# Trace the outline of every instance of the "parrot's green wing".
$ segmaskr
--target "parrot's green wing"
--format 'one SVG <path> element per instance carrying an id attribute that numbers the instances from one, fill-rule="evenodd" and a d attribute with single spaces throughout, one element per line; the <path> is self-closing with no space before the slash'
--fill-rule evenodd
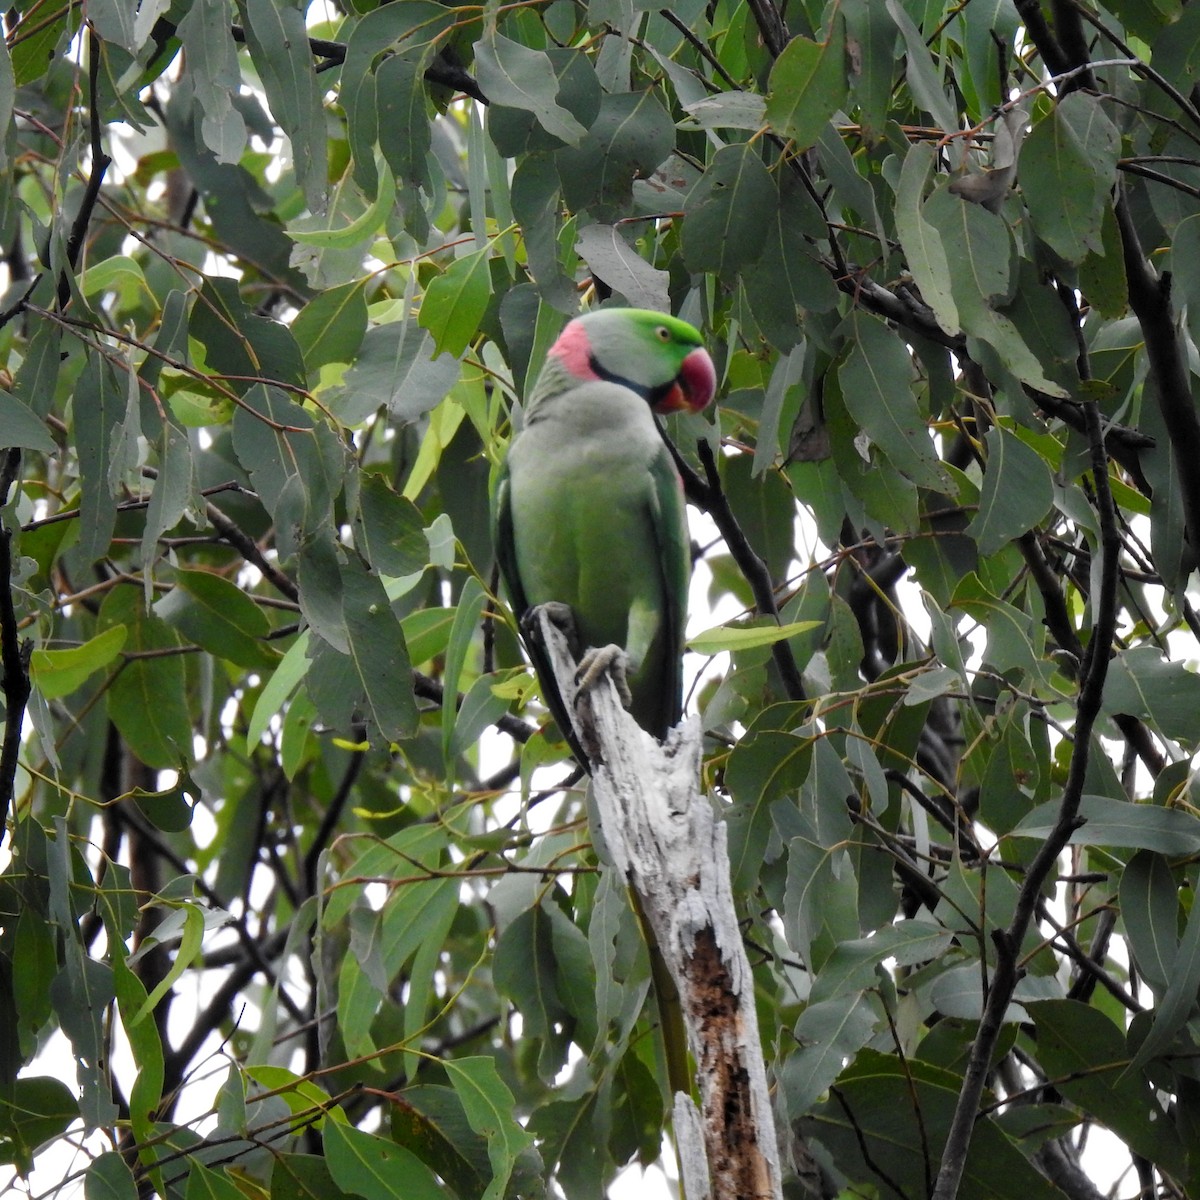
<path id="1" fill-rule="evenodd" d="M 534 628 L 527 627 L 524 620 L 530 606 L 521 580 L 517 562 L 512 524 L 509 466 L 506 458 L 501 468 L 497 482 L 493 515 L 493 543 L 498 565 L 506 587 L 523 642 L 536 673 L 546 705 L 580 765 L 588 771 L 588 761 L 577 739 L 564 701 L 557 688 L 551 663 Z M 578 656 L 581 648 L 573 645 L 571 650 Z"/>
<path id="2" fill-rule="evenodd" d="M 655 458 L 650 471 L 653 484 L 651 520 L 661 568 L 661 597 L 660 616 L 662 627 L 659 643 L 662 660 L 658 665 L 661 681 L 661 701 L 654 727 L 660 737 L 680 721 L 682 714 L 684 628 L 691 570 L 691 550 L 682 485 L 664 439 L 662 453 Z"/>

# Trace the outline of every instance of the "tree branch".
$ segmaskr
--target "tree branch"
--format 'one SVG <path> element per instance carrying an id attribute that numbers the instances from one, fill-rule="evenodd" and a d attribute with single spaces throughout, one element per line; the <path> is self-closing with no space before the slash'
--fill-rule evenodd
<path id="1" fill-rule="evenodd" d="M 750 587 L 758 610 L 761 614 L 779 618 L 773 582 L 765 562 L 750 544 L 733 513 L 721 484 L 718 467 L 710 446 L 705 442 L 698 443 L 698 450 L 707 480 L 701 480 L 668 442 L 689 498 L 695 499 L 714 521 L 730 552 Z M 784 639 L 773 643 L 772 654 L 788 697 L 801 702 L 806 698 L 803 681 L 790 647 Z"/>
<path id="2" fill-rule="evenodd" d="M 754 18 L 765 46 L 773 59 L 778 58 L 790 39 L 784 19 L 772 0 L 748 0 L 748 6 Z"/>
<path id="3" fill-rule="evenodd" d="M 1087 419 L 1095 497 L 1101 533 L 1099 551 L 1101 558 L 1099 594 L 1092 597 L 1096 616 L 1082 666 L 1071 761 L 1055 825 L 1033 859 L 1019 890 L 1012 920 L 1006 929 L 995 931 L 996 964 L 947 1139 L 932 1200 L 956 1200 L 987 1075 L 1011 997 L 1020 977 L 1017 963 L 1021 945 L 1035 912 L 1041 890 L 1071 834 L 1080 825 L 1079 811 L 1090 752 L 1091 737 L 1099 712 L 1116 627 L 1120 540 L 1115 504 L 1109 487 L 1108 464 L 1097 403 L 1088 401 L 1082 407 Z"/>
<path id="4" fill-rule="evenodd" d="M 112 160 L 103 150 L 101 124 L 97 96 L 101 56 L 97 36 L 89 29 L 88 37 L 89 55 L 89 118 L 91 165 L 82 201 L 71 227 L 66 246 L 68 265 L 59 276 L 57 298 L 59 309 L 65 308 L 71 300 L 71 274 L 77 267 L 92 215 L 99 197 L 104 177 Z"/>
<path id="5" fill-rule="evenodd" d="M 1171 311 L 1169 275 L 1158 276 L 1144 255 L 1123 189 L 1118 192 L 1115 210 L 1120 231 L 1130 304 L 1141 328 L 1152 376 L 1157 386 L 1153 390 L 1168 436 L 1178 475 L 1188 539 L 1194 556 L 1200 550 L 1200 473 L 1195 469 L 1200 457 L 1200 423 L 1192 397 L 1185 352 Z"/>
<path id="6" fill-rule="evenodd" d="M 781 1200 L 779 1159 L 755 1009 L 753 980 L 731 894 L 725 828 L 698 787 L 701 730 L 694 716 L 670 732 L 661 746 L 625 712 L 610 674 L 586 689 L 576 689 L 576 666 L 565 637 L 543 610 L 534 609 L 541 636 L 578 739 L 588 756 L 601 833 L 616 868 L 633 890 L 679 996 L 689 1045 L 697 1066 L 700 1113 L 682 1090 L 675 1094 L 676 1132 L 688 1200 Z"/>
<path id="7" fill-rule="evenodd" d="M 21 639 L 13 600 L 11 530 L 4 526 L 0 531 L 0 668 L 5 706 L 5 727 L 0 752 L 0 845 L 13 801 L 25 710 L 31 692 L 29 665 L 33 646 L 31 639 Z M 0 508 L 7 506 L 10 490 L 20 470 L 21 456 L 18 447 L 6 450 L 0 474 Z"/>

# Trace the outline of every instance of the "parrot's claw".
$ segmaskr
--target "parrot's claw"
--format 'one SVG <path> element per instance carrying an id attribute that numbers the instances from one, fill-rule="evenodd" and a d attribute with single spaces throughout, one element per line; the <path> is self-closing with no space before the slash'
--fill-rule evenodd
<path id="1" fill-rule="evenodd" d="M 549 621 L 565 638 L 574 656 L 578 658 L 580 653 L 579 640 L 574 611 L 569 604 L 556 601 L 550 601 L 530 608 L 526 611 L 521 621 L 522 631 L 527 640 L 541 643 L 540 634 L 537 625 L 538 615 L 544 613 Z"/>
<path id="2" fill-rule="evenodd" d="M 605 674 L 610 674 L 626 709 L 632 704 L 632 695 L 627 681 L 628 659 L 623 648 L 613 643 L 602 647 L 589 649 L 581 660 L 576 675 L 576 683 L 579 691 L 586 691 L 594 687 Z"/>

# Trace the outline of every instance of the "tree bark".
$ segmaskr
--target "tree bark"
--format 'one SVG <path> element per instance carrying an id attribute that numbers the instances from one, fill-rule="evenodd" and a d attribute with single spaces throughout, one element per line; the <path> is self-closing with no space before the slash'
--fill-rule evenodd
<path id="1" fill-rule="evenodd" d="M 686 1200 L 781 1200 L 780 1161 L 754 1004 L 753 981 L 732 898 L 725 827 L 699 789 L 700 723 L 692 717 L 670 732 L 661 745 L 626 713 L 610 675 L 584 690 L 576 689 L 576 666 L 563 635 L 540 611 L 536 619 L 562 695 L 591 766 L 592 785 L 603 838 L 614 863 L 636 895 L 680 996 L 689 1047 L 696 1063 L 700 1109 L 680 1091 L 675 1098 L 675 1122 Z"/>

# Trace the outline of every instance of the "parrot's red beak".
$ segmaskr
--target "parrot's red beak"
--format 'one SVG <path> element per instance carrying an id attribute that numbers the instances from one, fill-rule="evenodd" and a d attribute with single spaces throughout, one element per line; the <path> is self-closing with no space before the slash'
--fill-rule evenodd
<path id="1" fill-rule="evenodd" d="M 654 406 L 657 413 L 664 414 L 683 412 L 700 412 L 712 401 L 716 388 L 716 375 L 714 365 L 708 353 L 702 348 L 697 348 L 687 355 L 673 385 L 663 398 Z"/>

